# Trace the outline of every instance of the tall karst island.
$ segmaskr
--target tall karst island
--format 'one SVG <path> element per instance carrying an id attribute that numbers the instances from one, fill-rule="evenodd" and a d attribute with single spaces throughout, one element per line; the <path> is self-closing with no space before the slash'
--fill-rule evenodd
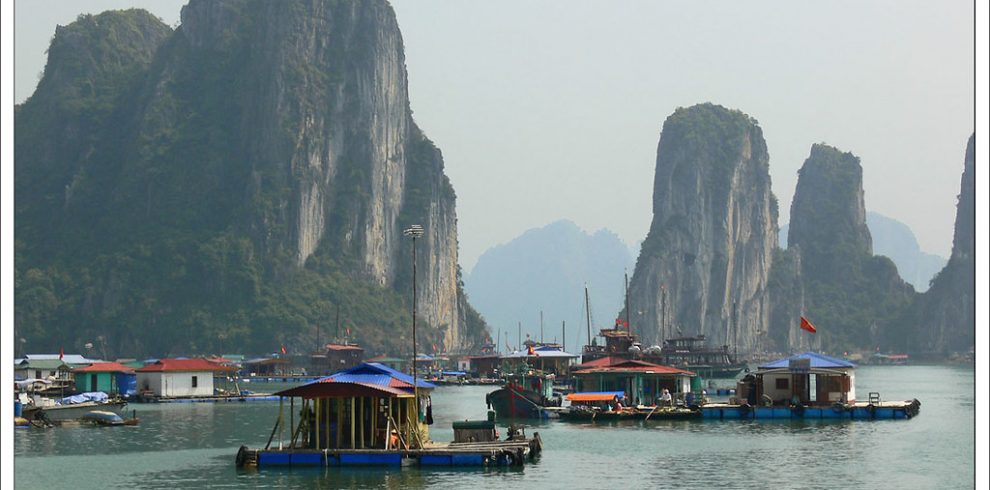
<path id="1" fill-rule="evenodd" d="M 768 151 L 759 125 L 747 114 L 708 103 L 677 109 L 664 123 L 657 153 L 652 224 L 640 254 L 630 286 L 630 322 L 634 331 L 650 344 L 675 336 L 704 334 L 713 345 L 731 345 L 741 353 L 806 349 L 834 351 L 880 348 L 885 351 L 903 351 L 922 356 L 942 357 L 971 349 L 974 337 L 973 228 L 973 139 L 969 141 L 959 200 L 952 258 L 923 296 L 902 279 L 891 259 L 874 254 L 866 217 L 866 203 L 860 158 L 826 144 L 815 144 L 801 169 L 791 208 L 787 250 L 778 247 L 778 205 L 771 189 Z M 801 316 L 807 316 L 821 327 L 813 336 L 798 328 Z"/>
<path id="2" fill-rule="evenodd" d="M 193 0 L 181 11 L 181 25 L 174 30 L 141 9 L 87 15 L 55 32 L 44 75 L 35 93 L 16 109 L 16 337 L 33 350 L 70 349 L 101 339 L 112 353 L 159 354 L 218 352 L 229 347 L 264 353 L 285 345 L 300 352 L 315 348 L 318 336 L 348 335 L 375 352 L 408 353 L 412 275 L 412 243 L 401 231 L 412 224 L 422 224 L 426 234 L 417 241 L 420 345 L 437 344 L 452 350 L 469 348 L 485 338 L 485 323 L 466 302 L 459 279 L 454 191 L 444 173 L 442 154 L 414 123 L 409 104 L 403 45 L 393 9 L 384 1 L 334 2 L 315 0 L 252 2 L 241 0 Z"/>
<path id="3" fill-rule="evenodd" d="M 761 129 L 755 120 L 740 112 L 709 103 L 676 110 L 664 123 L 657 152 L 653 205 L 654 218 L 648 235 L 643 244 L 630 285 L 630 324 L 645 342 L 655 343 L 670 336 L 703 334 L 721 345 L 735 340 L 741 351 L 752 350 L 769 323 L 770 305 L 768 283 L 777 237 L 777 202 L 771 191 L 768 153 Z"/>

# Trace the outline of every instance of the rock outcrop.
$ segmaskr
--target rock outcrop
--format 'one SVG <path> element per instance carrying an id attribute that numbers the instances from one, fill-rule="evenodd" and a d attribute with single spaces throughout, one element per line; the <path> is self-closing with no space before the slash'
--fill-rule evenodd
<path id="1" fill-rule="evenodd" d="M 905 327 L 898 319 L 899 315 L 910 306 L 915 296 L 913 288 L 901 279 L 893 262 L 887 257 L 873 256 L 872 241 L 866 222 L 865 202 L 860 161 L 856 156 L 823 144 L 815 144 L 799 172 L 799 178 L 791 209 L 788 249 L 799 256 L 799 275 L 803 288 L 804 306 L 807 316 L 819 328 L 815 340 L 818 346 L 827 349 L 844 349 L 887 345 L 894 339 L 906 335 Z M 791 324 L 796 328 L 796 320 L 791 312 L 788 318 L 774 320 L 775 325 Z M 791 301 L 786 295 L 775 299 L 775 303 Z M 785 278 L 793 273 L 781 273 Z"/>
<path id="2" fill-rule="evenodd" d="M 770 312 L 768 281 L 777 239 L 777 202 L 771 191 L 767 148 L 760 128 L 752 117 L 710 103 L 677 110 L 665 121 L 658 148 L 653 201 L 654 218 L 638 259 L 630 287 L 632 329 L 650 344 L 677 334 L 705 334 L 717 344 L 730 343 L 735 337 L 740 353 L 754 349 L 760 332 L 768 331 Z M 668 329 L 661 333 L 661 287 L 668 289 Z M 737 326 L 730 325 L 734 304 L 738 307 Z"/>
<path id="3" fill-rule="evenodd" d="M 421 224 L 427 233 L 418 241 L 418 301 L 423 337 L 452 350 L 468 347 L 484 338 L 483 323 L 469 332 L 460 316 L 471 307 L 459 297 L 455 194 L 444 173 L 441 152 L 419 131 L 410 113 L 402 40 L 392 8 L 385 2 L 193 0 L 182 10 L 182 25 L 173 32 L 155 27 L 135 30 L 148 34 L 147 48 L 106 105 L 113 130 L 95 130 L 83 157 L 56 159 L 27 150 L 40 142 L 41 130 L 18 135 L 19 193 L 43 167 L 59 167 L 45 194 L 18 202 L 19 211 L 44 206 L 69 225 L 52 226 L 33 214 L 22 229 L 44 228 L 43 233 L 24 235 L 25 264 L 43 270 L 71 252 L 64 247 L 85 244 L 81 255 L 92 263 L 106 263 L 87 277 L 89 297 L 73 299 L 87 305 L 91 320 L 115 310 L 122 320 L 142 315 L 156 324 L 209 326 L 207 337 L 245 336 L 242 325 L 267 322 L 262 341 L 308 343 L 326 314 L 312 305 L 283 303 L 286 290 L 321 283 L 314 301 L 350 305 L 350 318 L 361 318 L 357 336 L 373 350 L 397 350 L 406 333 L 369 330 L 397 329 L 409 322 L 399 316 L 411 292 L 411 241 L 401 233 L 408 225 Z M 52 56 L 38 93 L 18 111 L 18 123 L 45 112 L 42 89 L 49 78 L 66 71 L 70 58 Z M 216 344 L 216 340 L 183 333 L 167 338 L 174 349 Z M 135 278 L 134 257 L 158 282 Z M 362 307 L 369 294 L 383 298 L 391 306 Z M 37 242 L 53 244 L 48 258 L 32 253 Z M 365 284 L 387 292 L 364 291 Z M 119 264 L 107 257 L 126 256 Z"/>
<path id="4" fill-rule="evenodd" d="M 952 253 L 946 266 L 933 280 L 930 288 L 920 299 L 916 319 L 917 323 L 914 350 L 922 353 L 940 355 L 965 352 L 975 346 L 975 195 L 975 135 L 972 135 L 967 145 L 957 207 Z"/>

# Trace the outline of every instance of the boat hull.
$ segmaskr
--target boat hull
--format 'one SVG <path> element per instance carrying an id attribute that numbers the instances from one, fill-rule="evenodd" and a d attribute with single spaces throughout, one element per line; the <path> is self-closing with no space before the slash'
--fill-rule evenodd
<path id="1" fill-rule="evenodd" d="M 532 392 L 525 390 L 519 390 L 503 387 L 488 394 L 486 398 L 487 402 L 496 413 L 497 418 L 530 419 L 548 419 L 549 415 L 540 402 L 539 396 Z"/>
<path id="2" fill-rule="evenodd" d="M 25 418 L 32 420 L 46 420 L 54 422 L 73 420 L 78 420 L 88 413 L 95 411 L 106 411 L 121 415 L 126 404 L 123 400 L 105 403 L 87 402 L 69 405 L 59 405 L 47 407 L 39 407 L 24 411 Z"/>
<path id="3" fill-rule="evenodd" d="M 617 412 L 578 410 L 566 410 L 559 413 L 561 420 L 584 422 L 609 422 L 651 420 L 694 420 L 703 418 L 700 410 L 682 409 L 666 410 L 641 410 Z"/>

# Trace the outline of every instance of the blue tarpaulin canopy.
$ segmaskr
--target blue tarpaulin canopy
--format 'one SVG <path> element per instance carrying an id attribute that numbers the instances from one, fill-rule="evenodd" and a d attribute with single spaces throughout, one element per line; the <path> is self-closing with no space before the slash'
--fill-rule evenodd
<path id="1" fill-rule="evenodd" d="M 66 405 L 82 403 L 90 401 L 99 402 L 105 401 L 109 398 L 107 394 L 103 392 L 87 392 L 63 398 L 56 403 L 59 405 Z"/>

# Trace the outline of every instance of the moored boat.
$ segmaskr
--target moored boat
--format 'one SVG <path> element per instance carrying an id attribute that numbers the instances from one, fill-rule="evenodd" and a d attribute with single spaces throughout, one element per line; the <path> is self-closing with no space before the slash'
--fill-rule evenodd
<path id="1" fill-rule="evenodd" d="M 514 419 L 544 419 L 549 418 L 549 412 L 544 408 L 551 407 L 560 407 L 561 399 L 553 394 L 553 383 L 555 376 L 538 371 L 525 371 L 518 373 L 506 374 L 504 386 L 486 395 L 486 403 L 496 414 L 499 419 L 509 418 Z"/>
<path id="2" fill-rule="evenodd" d="M 41 402 L 31 406 L 25 406 L 22 410 L 22 416 L 29 420 L 56 422 L 71 420 L 78 420 L 88 413 L 94 411 L 108 411 L 119 415 L 127 404 L 124 400 L 117 398 L 110 398 L 103 392 L 89 392 L 61 399 L 48 404 Z"/>

